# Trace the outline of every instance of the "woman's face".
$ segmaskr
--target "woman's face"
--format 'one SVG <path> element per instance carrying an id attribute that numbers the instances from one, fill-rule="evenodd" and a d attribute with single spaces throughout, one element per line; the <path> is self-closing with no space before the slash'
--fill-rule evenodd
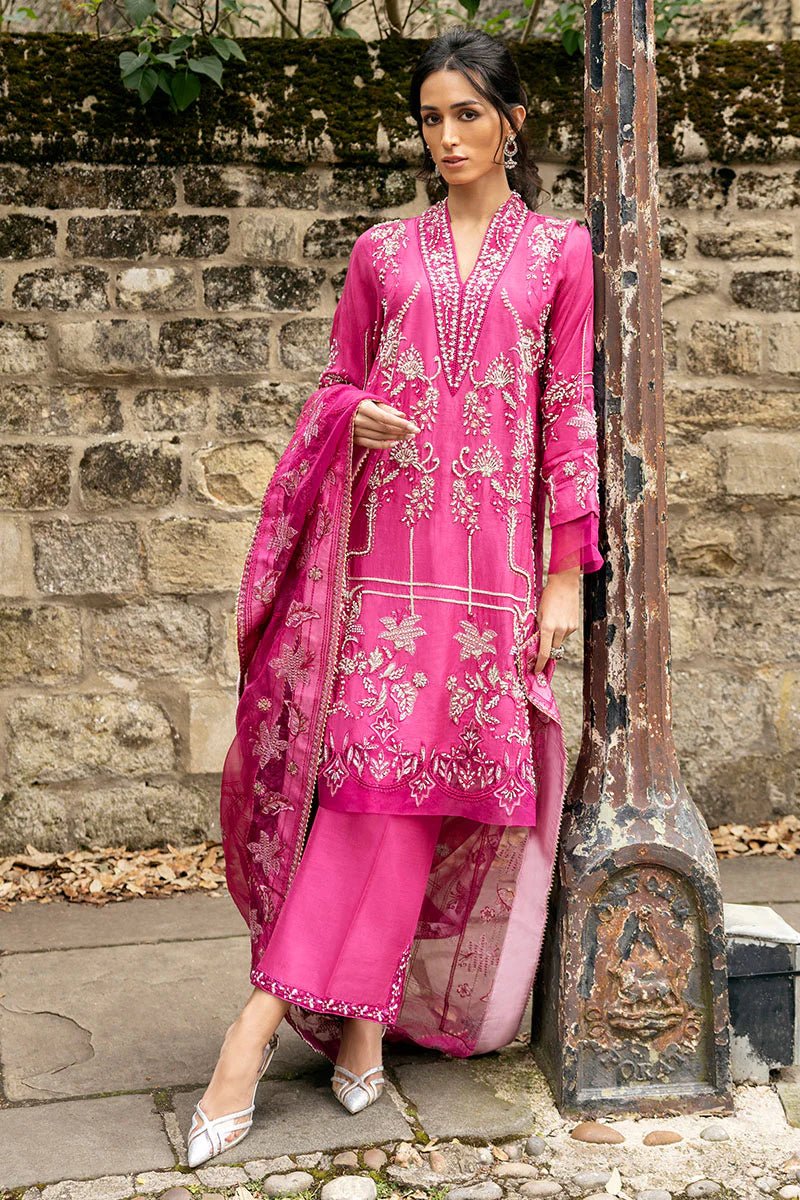
<path id="1" fill-rule="evenodd" d="M 512 130 L 494 107 L 477 92 L 464 74 L 456 70 L 439 70 L 428 75 L 421 86 L 420 101 L 423 135 L 443 178 L 449 185 L 472 182 L 491 171 L 504 171 L 501 138 Z M 526 112 L 521 104 L 513 110 L 520 124 Z"/>

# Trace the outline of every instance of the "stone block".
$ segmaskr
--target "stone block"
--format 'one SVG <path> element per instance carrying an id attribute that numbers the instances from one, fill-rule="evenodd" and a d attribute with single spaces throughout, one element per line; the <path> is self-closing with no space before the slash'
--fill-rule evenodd
<path id="1" fill-rule="evenodd" d="M 339 218 L 320 218 L 313 221 L 306 230 L 303 239 L 303 253 L 305 257 L 313 259 L 348 259 L 357 237 L 375 222 L 369 217 L 349 214 Z"/>
<path id="2" fill-rule="evenodd" d="M 800 440 L 791 432 L 766 432 L 750 429 L 735 429 L 707 435 L 707 440 L 723 454 L 723 484 L 729 493 L 740 496 L 800 497 Z"/>
<path id="3" fill-rule="evenodd" d="M 44 268 L 21 275 L 12 290 L 13 308 L 22 310 L 85 311 L 101 311 L 108 308 L 107 288 L 108 276 L 106 272 L 97 267 L 79 267 L 68 270 L 58 270 L 54 268 Z"/>
<path id="4" fill-rule="evenodd" d="M 767 331 L 767 360 L 771 371 L 781 374 L 794 375 L 800 374 L 800 322 L 789 323 L 785 322 L 778 325 L 770 326 Z"/>
<path id="5" fill-rule="evenodd" d="M 240 252 L 243 257 L 266 261 L 292 262 L 299 256 L 300 250 L 297 226 L 294 220 L 269 213 L 250 213 L 241 216 L 238 225 L 238 236 Z"/>
<path id="6" fill-rule="evenodd" d="M 29 383 L 16 383 L 0 384 L 0 430 L 11 433 L 34 433 L 38 436 L 54 434 L 85 434 L 118 432 L 122 427 L 122 416 L 117 395 L 113 389 L 75 385 L 67 381 L 55 387 Z"/>
<path id="7" fill-rule="evenodd" d="M 230 745 L 235 735 L 235 720 L 236 700 L 235 691 L 225 692 L 195 692 L 189 694 L 189 731 L 187 768 L 191 774 L 212 774 L 221 772 Z"/>
<path id="8" fill-rule="evenodd" d="M 0 375 L 21 375 L 36 374 L 46 370 L 49 365 L 48 340 L 48 328 L 42 324 L 24 324 L 5 321 L 0 321 Z"/>
<path id="9" fill-rule="evenodd" d="M 207 216 L 161 213 L 157 215 L 93 216 L 76 216 L 69 219 L 67 230 L 67 252 L 77 257 L 88 258 L 137 260 L 146 257 L 173 257 L 202 258 L 224 253 L 229 243 L 228 216 Z"/>
<path id="10" fill-rule="evenodd" d="M 175 763 L 172 729 L 167 715 L 157 703 L 134 696 L 111 694 L 30 696 L 13 700 L 8 711 L 10 762 L 15 783 L 19 785 L 85 779 L 94 775 L 131 776 L 171 770 Z"/>
<path id="11" fill-rule="evenodd" d="M 800 272 L 788 270 L 772 270 L 770 271 L 734 272 L 730 285 L 731 296 L 735 303 L 743 307 L 767 312 L 790 311 L 800 311 Z"/>
<path id="12" fill-rule="evenodd" d="M 403 1094 L 417 1109 L 420 1123 L 429 1135 L 438 1138 L 465 1137 L 486 1139 L 531 1133 L 534 1120 L 530 1107 L 522 1100 L 514 1103 L 498 1098 L 491 1087 L 481 1080 L 479 1069 L 464 1061 L 400 1064 L 395 1067 Z"/>
<path id="13" fill-rule="evenodd" d="M 206 670 L 211 649 L 211 619 L 207 609 L 177 600 L 149 600 L 90 612 L 89 644 L 98 668 L 143 677 L 198 675 Z"/>
<path id="14" fill-rule="evenodd" d="M 800 592 L 795 589 L 771 585 L 732 590 L 725 588 L 706 587 L 700 592 L 699 599 L 714 618 L 714 637 L 709 649 L 715 654 L 732 662 L 743 659 L 752 668 L 800 661 L 800 644 L 797 640 L 794 628 L 800 600 Z"/>
<path id="15" fill-rule="evenodd" d="M 0 507 L 25 510 L 58 508 L 67 504 L 70 493 L 70 460 L 71 452 L 70 447 L 46 444 L 27 443 L 0 445 Z"/>
<path id="16" fill-rule="evenodd" d="M 155 506 L 170 504 L 179 494 L 181 482 L 180 448 L 162 443 L 147 444 L 122 441 L 103 443 L 89 447 L 84 451 L 79 468 L 81 492 L 84 504 L 89 509 L 105 509 L 123 505 L 135 504 Z"/>
<path id="17" fill-rule="evenodd" d="M 356 167 L 333 165 L 329 185 L 323 189 L 321 199 L 324 207 L 338 209 L 368 208 L 373 210 L 414 204 L 416 197 L 416 183 L 412 174 L 407 170 L 368 165 L 360 165 Z"/>
<path id="18" fill-rule="evenodd" d="M 78 847 L 126 845 L 130 849 L 148 848 L 170 842 L 185 845 L 208 839 L 219 840 L 219 789 L 203 789 L 173 782 L 132 781 L 113 785 L 104 783 L 91 787 L 85 779 L 75 783 L 13 786 L 6 794 L 0 820 L 0 853 L 21 852 L 29 842 L 46 852 L 62 852 Z"/>
<path id="19" fill-rule="evenodd" d="M 277 453 L 282 453 L 296 424 L 302 408 L 309 394 L 308 387 L 304 384 L 285 382 L 271 382 L 241 389 L 219 389 L 217 426 L 223 433 L 271 435 L 267 440 Z"/>
<path id="20" fill-rule="evenodd" d="M 222 208 L 247 207 L 281 207 L 291 209 L 316 209 L 318 205 L 318 175 L 312 171 L 283 171 L 251 166 L 229 165 L 225 166 L 189 165 L 184 168 L 184 201 L 191 206 Z"/>
<path id="21" fill-rule="evenodd" d="M 203 429 L 207 423 L 209 404 L 209 390 L 205 388 L 180 387 L 168 389 L 145 389 L 134 394 L 132 403 L 134 412 L 141 427 L 149 431 L 176 431 L 197 432 Z"/>
<path id="22" fill-rule="evenodd" d="M 659 203 L 665 209 L 685 208 L 692 210 L 711 210 L 723 208 L 727 203 L 730 186 L 734 177 L 734 172 L 728 168 L 704 168 L 694 164 L 683 168 L 662 168 L 658 174 Z"/>
<path id="23" fill-rule="evenodd" d="M 169 375 L 207 375 L 219 373 L 230 374 L 265 371 L 270 364 L 270 323 L 266 320 L 222 318 L 212 319 L 186 318 L 181 320 L 167 321 L 162 324 L 159 339 L 159 366 Z"/>
<path id="24" fill-rule="evenodd" d="M 322 268 L 308 268 L 277 264 L 260 267 L 245 265 L 207 267 L 203 272 L 205 306 L 215 311 L 250 309 L 271 312 L 303 312 L 317 307 L 320 302 L 320 288 L 326 277 Z"/>
<path id="25" fill-rule="evenodd" d="M 713 292 L 718 288 L 720 278 L 718 273 L 707 269 L 699 269 L 691 270 L 685 267 L 672 266 L 668 261 L 663 263 L 662 270 L 662 300 L 663 306 L 686 296 L 702 295 Z"/>
<path id="26" fill-rule="evenodd" d="M 11 213 L 0 217 L 0 259 L 19 260 L 49 257 L 55 255 L 57 225 L 53 219 L 19 213 Z"/>
<path id="27" fill-rule="evenodd" d="M 27 606 L 0 604 L 0 682 L 13 685 L 61 682 L 80 676 L 82 667 L 80 614 L 77 610 L 49 605 L 35 605 Z"/>
<path id="28" fill-rule="evenodd" d="M 309 317 L 289 320 L 280 328 L 278 336 L 280 361 L 288 370 L 301 371 L 318 377 L 328 360 L 331 321 L 327 318 L 313 318 Z"/>
<path id="29" fill-rule="evenodd" d="M 61 209 L 93 208 L 100 209 L 166 209 L 175 203 L 176 195 L 172 168 L 144 165 L 128 166 L 115 166 L 84 164 L 50 164 L 30 167 L 10 165 L 0 168 L 0 204 Z"/>
<path id="30" fill-rule="evenodd" d="M 57 327 L 59 368 L 79 375 L 83 373 L 118 374 L 135 373 L 153 368 L 155 361 L 155 354 L 148 323 L 143 320 L 117 318 L 106 321 L 66 322 Z"/>
<path id="31" fill-rule="evenodd" d="M 800 670 L 782 671 L 777 681 L 775 690 L 774 725 L 779 747 L 782 752 L 788 754 L 796 753 L 800 746 Z"/>
<path id="32" fill-rule="evenodd" d="M 149 221 L 136 214 L 122 216 L 106 215 L 89 217 L 75 216 L 70 218 L 67 225 L 66 249 L 68 254 L 79 258 L 120 259 L 138 259 L 153 253 L 152 230 Z"/>
<path id="33" fill-rule="evenodd" d="M 170 1167 L 174 1162 L 174 1154 L 163 1128 L 161 1117 L 147 1094 L 86 1099 L 81 1105 L 66 1102 L 30 1107 L 9 1108 L 0 1112 L 0 1176 L 5 1187 L 20 1187 L 68 1178 L 72 1179 L 103 1174 Z M 128 1129 L 129 1135 L 120 1139 L 119 1129 Z"/>
<path id="34" fill-rule="evenodd" d="M 337 1102 L 330 1088 L 329 1069 L 324 1067 L 309 1078 L 283 1080 L 277 1077 L 257 1095 L 253 1127 L 248 1136 L 248 1157 L 274 1157 L 281 1154 L 305 1153 L 310 1146 L 326 1151 L 346 1146 L 356 1147 L 373 1145 L 410 1137 L 410 1127 L 386 1092 L 373 1104 L 359 1114 L 357 1121 Z M 202 1089 L 175 1094 L 175 1110 L 182 1129 L 187 1127 L 193 1107 L 202 1094 Z M 242 1147 L 233 1147 L 214 1160 L 221 1165 L 242 1162 Z"/>
<path id="35" fill-rule="evenodd" d="M 710 764 L 739 758 L 763 749 L 766 708 L 769 700 L 767 687 L 748 670 L 734 669 L 729 670 L 702 668 L 693 665 L 675 668 L 673 675 L 674 689 L 673 722 L 676 741 L 680 754 L 685 758 L 694 758 L 704 770 Z M 707 618 L 713 621 L 715 616 L 706 601 L 705 608 Z M 673 657 L 678 658 L 677 646 L 673 646 Z M 702 595 L 698 600 L 702 610 L 704 603 Z"/>
<path id="36" fill-rule="evenodd" d="M 277 463 L 277 455 L 264 441 L 230 443 L 199 452 L 193 464 L 193 490 L 203 496 L 224 505 L 233 506 L 251 506 L 259 504 Z"/>
<path id="37" fill-rule="evenodd" d="M 800 169 L 780 169 L 774 172 L 769 172 L 757 170 L 743 170 L 738 173 L 737 190 L 737 206 L 742 209 L 782 209 L 800 206 Z"/>
<path id="38" fill-rule="evenodd" d="M 584 188 L 584 172 L 571 168 L 558 172 L 549 187 L 551 193 L 550 204 L 554 210 L 574 210 L 583 204 Z"/>
<path id="39" fill-rule="evenodd" d="M 793 257 L 793 227 L 790 223 L 760 221 L 756 223 L 745 222 L 738 218 L 734 221 L 702 223 L 697 232 L 697 249 L 701 255 L 725 259 L 733 259 L 771 257 Z"/>
<path id="40" fill-rule="evenodd" d="M 764 569 L 770 579 L 800 579 L 800 521 L 795 513 L 783 515 L 778 513 L 765 516 L 763 520 L 763 555 Z"/>
<path id="41" fill-rule="evenodd" d="M 27 596 L 33 591 L 33 565 L 30 538 L 27 524 L 12 516 L 0 514 L 0 562 L 2 566 L 0 573 L 0 595 L 8 597 Z"/>
<path id="42" fill-rule="evenodd" d="M 693 323 L 687 349 L 687 368 L 694 374 L 730 374 L 739 375 L 757 373 L 761 368 L 761 332 L 757 326 L 741 322 L 698 321 Z"/>
<path id="43" fill-rule="evenodd" d="M 687 591 L 671 591 L 669 599 L 671 663 L 683 662 L 699 654 L 706 654 L 713 640 L 714 628 L 714 617 L 707 610 L 698 597 L 697 590 Z"/>
<path id="44" fill-rule="evenodd" d="M 193 307 L 196 303 L 196 293 L 193 275 L 188 267 L 132 267 L 118 273 L 116 289 L 117 301 L 120 308 L 132 311 L 156 310 L 167 311 Z"/>
<path id="45" fill-rule="evenodd" d="M 678 221 L 674 217 L 666 216 L 661 220 L 659 233 L 660 239 L 660 247 L 662 258 L 669 260 L 679 260 L 685 258 L 688 244 L 687 231 L 685 225 Z"/>
<path id="46" fill-rule="evenodd" d="M 693 575 L 725 577 L 754 572 L 760 568 L 761 559 L 757 525 L 740 514 L 723 511 L 716 513 L 692 510 L 684 522 L 670 522 L 669 543 L 670 568 Z"/>
<path id="47" fill-rule="evenodd" d="M 753 427 L 793 428 L 800 423 L 800 390 L 760 390 L 749 387 L 716 387 L 699 384 L 691 387 L 668 382 L 665 391 L 665 405 L 667 425 L 673 427 L 705 428 L 715 430 L 725 426 L 747 425 Z M 666 452 L 670 453 L 669 441 Z"/>
<path id="48" fill-rule="evenodd" d="M 34 573 L 39 591 L 52 594 L 102 594 L 127 592 L 138 589 L 142 578 L 138 529 L 134 523 L 91 522 L 77 523 L 65 519 L 35 521 L 33 525 L 34 553 Z"/>
<path id="49" fill-rule="evenodd" d="M 241 520 L 227 521 L 177 517 L 150 524 L 146 536 L 148 574 L 152 587 L 159 592 L 196 593 L 234 591 L 238 590 L 246 555 L 254 530 L 254 522 Z"/>
<path id="50" fill-rule="evenodd" d="M 705 443 L 676 438 L 670 438 L 667 445 L 667 492 L 671 499 L 708 499 L 719 496 L 721 482 L 718 461 Z"/>

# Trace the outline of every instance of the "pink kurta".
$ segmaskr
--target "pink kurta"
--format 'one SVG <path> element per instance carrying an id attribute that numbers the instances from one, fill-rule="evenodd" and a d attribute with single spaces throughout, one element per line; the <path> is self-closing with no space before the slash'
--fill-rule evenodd
<path id="1" fill-rule="evenodd" d="M 597 569 L 597 467 L 592 385 L 592 256 L 585 225 L 533 213 L 514 191 L 493 215 L 474 269 L 465 283 L 458 276 L 446 202 L 440 201 L 419 216 L 379 222 L 356 241 L 331 333 L 330 358 L 267 487 L 239 589 L 236 615 L 240 669 L 236 730 L 223 769 L 220 812 L 228 887 L 251 933 L 251 982 L 293 999 L 286 1018 L 307 1042 L 336 1061 L 344 1017 L 355 1010 L 391 1024 L 390 1036 L 464 1057 L 504 1046 L 516 1035 L 539 961 L 563 807 L 566 758 L 559 710 L 550 685 L 556 661 L 534 673 L 547 497 L 553 538 L 550 568 Z M 386 399 L 415 419 L 421 434 L 382 452 L 354 447 L 354 415 L 365 396 Z M 341 963 L 327 954 L 317 970 L 308 919 L 322 897 L 334 905 L 345 934 Z M 366 997 L 342 992 L 340 965 L 349 980 L 391 906 L 391 937 Z M 355 888 L 333 853 L 340 846 L 360 863 Z M 326 816 L 303 850 L 316 790 Z M 387 899 L 382 859 L 401 867 Z M 427 829 L 440 821 L 429 869 Z M 361 922 L 362 900 L 379 925 Z"/>
<path id="2" fill-rule="evenodd" d="M 492 216 L 474 268 L 464 283 L 459 276 L 447 204 L 443 199 L 418 216 L 380 222 L 357 238 L 332 331 L 330 361 L 319 382 L 348 381 L 402 410 L 422 432 L 385 450 L 355 450 L 355 476 L 367 457 L 377 460 L 351 517 L 343 625 L 318 779 L 320 805 L 342 811 L 459 815 L 494 824 L 535 825 L 537 787 L 521 659 L 535 630 L 537 580 L 535 544 L 543 536 L 533 507 L 539 473 L 548 491 L 553 542 L 550 570 L 568 560 L 593 570 L 602 564 L 597 548 L 597 467 L 592 385 L 592 262 L 589 232 L 579 222 L 534 214 L 514 191 Z"/>

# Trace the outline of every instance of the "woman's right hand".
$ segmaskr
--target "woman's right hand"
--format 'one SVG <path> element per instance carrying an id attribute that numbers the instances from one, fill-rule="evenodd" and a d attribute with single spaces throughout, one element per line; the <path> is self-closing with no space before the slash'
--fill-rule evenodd
<path id="1" fill-rule="evenodd" d="M 357 406 L 354 425 L 354 444 L 372 449 L 391 447 L 395 442 L 405 440 L 422 431 L 399 410 L 384 401 L 365 399 Z"/>

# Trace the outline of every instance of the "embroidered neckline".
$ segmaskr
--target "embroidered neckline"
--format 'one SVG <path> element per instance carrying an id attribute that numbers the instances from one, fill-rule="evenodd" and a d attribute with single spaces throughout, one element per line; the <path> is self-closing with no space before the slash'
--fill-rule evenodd
<path id="1" fill-rule="evenodd" d="M 451 390 L 458 387 L 469 366 L 492 290 L 509 259 L 530 211 L 518 191 L 512 190 L 490 219 L 475 263 L 466 281 L 461 282 L 446 196 L 422 212 L 418 222 L 421 253 L 431 287 L 439 345 L 445 377 Z"/>

